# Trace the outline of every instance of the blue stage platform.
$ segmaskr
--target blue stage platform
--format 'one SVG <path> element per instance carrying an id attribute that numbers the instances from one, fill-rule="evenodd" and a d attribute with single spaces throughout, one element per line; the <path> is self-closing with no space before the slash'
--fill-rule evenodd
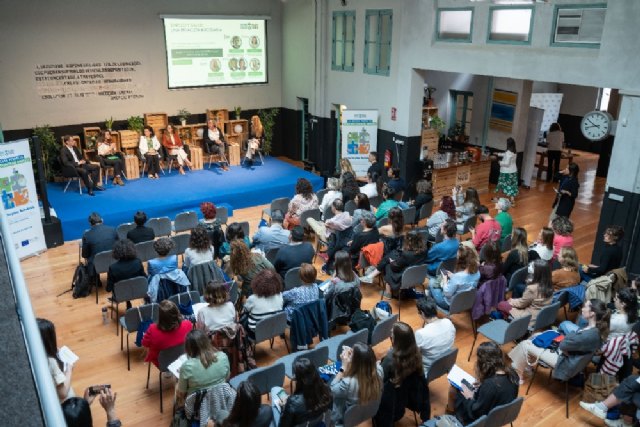
<path id="1" fill-rule="evenodd" d="M 279 197 L 293 197 L 296 180 L 302 177 L 309 179 L 316 191 L 323 187 L 323 179 L 315 175 L 280 160 L 269 157 L 263 166 L 259 162 L 251 168 L 236 166 L 226 173 L 215 165 L 208 169 L 188 172 L 184 175 L 179 175 L 174 169 L 171 174 L 161 175 L 159 180 L 144 178 L 129 181 L 122 187 L 109 184 L 106 191 L 96 193 L 95 197 L 88 196 L 84 190 L 81 197 L 78 192 L 76 183 L 71 183 L 67 192 L 63 193 L 64 183 L 52 183 L 47 185 L 48 197 L 62 224 L 65 241 L 78 239 L 89 226 L 87 219 L 92 211 L 100 212 L 106 223 L 113 226 L 126 222 L 131 222 L 134 213 L 138 210 L 144 210 L 149 217 L 168 216 L 173 220 L 178 213 L 191 210 L 196 211 L 200 217 L 199 204 L 204 201 L 210 201 L 217 205 L 228 206 L 231 217 L 233 209 L 239 209 L 268 203 Z"/>

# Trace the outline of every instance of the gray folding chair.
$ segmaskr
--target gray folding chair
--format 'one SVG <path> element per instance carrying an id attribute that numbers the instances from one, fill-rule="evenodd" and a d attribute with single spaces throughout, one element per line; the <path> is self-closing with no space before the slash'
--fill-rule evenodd
<path id="1" fill-rule="evenodd" d="M 157 322 L 159 314 L 159 305 L 155 303 L 129 308 L 123 316 L 119 318 L 121 342 L 121 352 L 124 348 L 124 333 L 126 330 L 127 348 L 127 369 L 130 370 L 130 358 L 129 335 L 132 333 L 137 333 L 140 325 L 143 321 L 148 321 Z"/>
<path id="2" fill-rule="evenodd" d="M 230 379 L 229 384 L 236 390 L 243 381 L 248 381 L 257 387 L 261 395 L 269 393 L 274 386 L 282 387 L 285 375 L 285 364 L 277 362 L 269 366 L 257 368 L 238 375 Z"/>
<path id="3" fill-rule="evenodd" d="M 234 279 L 229 287 L 229 301 L 235 306 L 236 306 L 239 296 L 238 284 Z"/>
<path id="4" fill-rule="evenodd" d="M 100 281 L 100 275 L 108 272 L 110 265 L 117 261 L 113 257 L 111 250 L 107 250 L 99 253 L 94 256 L 93 263 L 96 274 L 96 279 Z M 98 286 L 94 286 L 96 299 L 96 304 L 98 304 Z"/>
<path id="5" fill-rule="evenodd" d="M 216 221 L 221 225 L 227 226 L 228 218 L 229 218 L 228 211 L 227 207 L 223 206 L 218 206 L 217 208 L 216 217 Z"/>
<path id="6" fill-rule="evenodd" d="M 373 419 L 377 412 L 380 403 L 380 399 L 370 402 L 366 404 L 357 404 L 352 406 L 347 409 L 344 415 L 343 422 L 343 427 L 354 427 L 368 420 Z"/>
<path id="7" fill-rule="evenodd" d="M 425 263 L 418 265 L 407 267 L 402 274 L 401 285 L 398 294 L 398 320 L 401 318 L 402 296 L 404 290 L 416 288 L 414 287 L 421 285 L 426 292 L 424 282 L 427 275 L 428 267 Z M 381 299 L 383 297 L 381 293 Z"/>
<path id="8" fill-rule="evenodd" d="M 295 267 L 288 270 L 285 275 L 284 282 L 284 290 L 290 290 L 303 284 L 300 278 L 300 267 Z"/>
<path id="9" fill-rule="evenodd" d="M 266 251 L 265 258 L 272 264 L 274 263 L 279 249 L 281 248 L 277 247 L 274 247 L 276 248 L 271 248 Z"/>
<path id="10" fill-rule="evenodd" d="M 174 224 L 174 229 L 175 233 L 179 233 L 183 231 L 188 231 L 194 229 L 198 224 L 198 218 L 196 212 L 192 211 L 187 211 L 189 212 L 184 212 L 180 213 L 175 217 Z"/>
<path id="11" fill-rule="evenodd" d="M 532 332 L 548 328 L 549 327 L 554 324 L 557 318 L 558 311 L 561 307 L 561 302 L 556 302 L 544 308 L 538 313 L 534 325 L 529 327 L 529 332 Z"/>
<path id="12" fill-rule="evenodd" d="M 405 209 L 402 209 L 402 212 L 405 226 L 408 225 L 412 225 L 410 226 L 415 227 L 416 223 L 415 219 L 416 215 L 416 210 L 415 206 L 411 206 Z"/>
<path id="13" fill-rule="evenodd" d="M 512 401 L 512 402 L 494 407 L 487 415 L 486 424 L 488 426 L 502 426 L 513 423 L 517 418 L 522 407 L 524 399 L 523 397 L 519 397 Z"/>
<path id="14" fill-rule="evenodd" d="M 187 291 L 189 292 L 184 292 L 177 294 L 173 295 L 168 299 L 171 301 L 177 306 L 181 304 L 187 304 L 187 302 L 191 302 L 192 304 L 201 303 L 201 297 L 198 291 Z"/>
<path id="15" fill-rule="evenodd" d="M 244 221 L 238 223 L 241 228 L 246 236 L 249 237 L 250 235 L 250 225 L 248 221 Z"/>
<path id="16" fill-rule="evenodd" d="M 435 380 L 448 373 L 456 362 L 457 357 L 458 353 L 458 349 L 454 347 L 449 350 L 443 354 L 437 359 L 433 362 L 427 374 L 427 382 L 429 383 Z"/>
<path id="17" fill-rule="evenodd" d="M 118 235 L 118 239 L 121 240 L 125 240 L 127 237 L 128 232 L 135 228 L 137 224 L 133 223 L 124 223 L 117 226 L 116 230 Z"/>
<path id="18" fill-rule="evenodd" d="M 316 209 L 311 209 L 303 212 L 300 217 L 300 225 L 306 229 L 304 230 L 309 230 L 313 233 L 313 229 L 308 225 L 307 220 L 307 219 L 312 218 L 316 220 L 316 221 L 320 221 L 321 219 L 321 213 L 319 209 L 315 208 Z"/>
<path id="19" fill-rule="evenodd" d="M 329 191 L 326 187 L 325 189 L 322 189 L 317 192 L 316 191 L 317 200 L 318 198 L 318 203 L 321 204 L 324 197 L 327 193 Z"/>
<path id="20" fill-rule="evenodd" d="M 511 250 L 512 242 L 512 238 L 511 233 L 504 238 L 504 239 L 501 244 L 501 252 L 503 253 Z"/>
<path id="21" fill-rule="evenodd" d="M 388 317 L 378 322 L 374 328 L 371 335 L 371 340 L 369 344 L 372 347 L 390 338 L 393 325 L 397 322 L 399 317 L 395 314 Z"/>
<path id="22" fill-rule="evenodd" d="M 463 225 L 463 229 L 462 231 L 458 231 L 457 234 L 462 235 L 463 235 L 470 232 L 470 228 L 476 226 L 477 220 L 477 216 L 474 215 L 466 220 Z"/>
<path id="23" fill-rule="evenodd" d="M 151 241 L 141 242 L 135 245 L 138 258 L 143 262 L 146 262 L 159 256 L 158 255 L 155 250 L 153 246 L 155 241 Z"/>
<path id="24" fill-rule="evenodd" d="M 526 266 L 515 271 L 512 275 L 509 281 L 509 285 L 507 291 L 513 291 L 516 285 L 518 284 L 525 283 L 528 273 L 528 267 Z"/>
<path id="25" fill-rule="evenodd" d="M 318 343 L 315 348 L 324 347 L 328 348 L 329 359 L 335 361 L 339 360 L 340 354 L 344 345 L 351 347 L 358 342 L 367 343 L 368 341 L 369 330 L 365 328 L 355 332 L 349 331 L 345 334 L 337 335 Z"/>
<path id="26" fill-rule="evenodd" d="M 483 416 L 479 418 L 472 423 L 467 425 L 466 427 L 484 427 L 488 425 L 487 422 L 487 415 L 483 415 Z"/>
<path id="27" fill-rule="evenodd" d="M 288 211 L 288 207 L 290 200 L 288 197 L 279 198 L 273 199 L 271 203 L 269 208 L 265 208 L 262 210 L 261 219 L 263 219 L 265 215 L 271 219 L 271 212 L 276 210 L 280 210 L 283 215 Z"/>
<path id="28" fill-rule="evenodd" d="M 255 338 L 253 339 L 249 338 L 254 348 L 255 353 L 255 346 L 259 343 L 266 340 L 270 340 L 270 347 L 273 348 L 274 337 L 284 336 L 287 326 L 287 319 L 286 312 L 283 311 L 264 318 L 257 322 L 254 332 Z M 286 336 L 283 339 L 288 352 L 290 352 Z"/>
<path id="29" fill-rule="evenodd" d="M 475 338 L 477 334 L 474 321 L 472 317 L 471 310 L 475 301 L 477 290 L 474 288 L 469 290 L 463 291 L 453 296 L 449 309 L 448 311 L 437 305 L 437 311 L 443 314 L 448 318 L 452 315 L 461 313 L 468 311 L 471 324 L 474 336 Z"/>
<path id="30" fill-rule="evenodd" d="M 120 319 L 119 312 L 119 303 L 126 302 L 138 299 L 143 299 L 147 296 L 148 284 L 147 278 L 143 276 L 118 281 L 114 284 L 111 302 L 111 308 L 115 303 L 116 311 L 116 319 Z M 116 323 L 116 332 L 118 336 L 118 323 Z"/>
<path id="31" fill-rule="evenodd" d="M 185 251 L 189 246 L 190 238 L 191 237 L 189 233 L 184 233 L 182 234 L 178 234 L 171 237 L 175 244 L 173 250 L 172 248 L 171 254 L 179 255 L 183 255 Z"/>
<path id="32" fill-rule="evenodd" d="M 420 221 L 427 218 L 431 216 L 433 209 L 434 203 L 433 199 L 432 201 L 426 203 L 422 205 L 422 206 L 419 213 L 419 221 Z"/>
<path id="33" fill-rule="evenodd" d="M 323 213 L 323 221 L 327 221 L 327 220 L 332 218 L 334 215 L 331 204 L 330 204 L 326 206 Z"/>
<path id="34" fill-rule="evenodd" d="M 357 207 L 356 203 L 352 200 L 349 200 L 344 206 L 344 211 L 349 213 L 352 216 Z"/>
<path id="35" fill-rule="evenodd" d="M 285 376 L 291 380 L 295 379 L 293 371 L 293 366 L 298 359 L 303 358 L 307 358 L 317 367 L 325 365 L 328 360 L 328 347 L 317 347 L 312 349 L 295 352 L 279 358 L 275 363 L 283 363 L 285 367 Z"/>
<path id="36" fill-rule="evenodd" d="M 564 291 L 565 292 L 561 292 L 558 296 L 557 301 L 559 303 L 563 309 L 565 317 L 565 320 L 568 320 L 567 308 L 566 307 L 569 301 L 569 297 L 568 292 Z"/>
<path id="37" fill-rule="evenodd" d="M 163 413 L 163 397 L 162 374 L 169 371 L 168 369 L 169 365 L 179 358 L 185 351 L 184 347 L 184 343 L 160 351 L 158 357 L 159 380 L 160 396 L 160 412 Z M 146 387 L 148 390 L 149 386 L 150 372 L 151 362 L 148 362 L 148 371 Z"/>
<path id="38" fill-rule="evenodd" d="M 474 340 L 468 357 L 468 361 L 470 360 L 477 338 L 477 334 L 482 334 L 490 340 L 501 346 L 508 342 L 512 342 L 525 336 L 528 332 L 528 326 L 532 316 L 528 315 L 514 319 L 511 323 L 501 319 L 491 321 L 479 327 L 477 333 L 474 337 Z"/>
<path id="39" fill-rule="evenodd" d="M 152 218 L 147 222 L 147 226 L 148 226 L 154 230 L 155 236 L 156 238 L 166 236 L 170 236 L 172 232 L 172 227 L 171 220 L 167 217 L 161 217 L 157 218 Z"/>

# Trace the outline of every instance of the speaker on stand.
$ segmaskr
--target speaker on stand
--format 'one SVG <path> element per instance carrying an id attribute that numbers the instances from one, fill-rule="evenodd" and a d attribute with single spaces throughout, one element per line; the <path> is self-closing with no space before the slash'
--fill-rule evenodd
<path id="1" fill-rule="evenodd" d="M 64 241 L 61 223 L 59 219 L 50 215 L 50 206 L 48 200 L 46 185 L 46 179 L 42 157 L 42 148 L 40 140 L 36 135 L 32 139 L 34 146 L 34 150 L 36 158 L 36 164 L 38 175 L 38 186 L 41 200 L 44 212 L 44 217 L 42 220 L 43 229 L 47 248 L 52 248 L 63 245 Z"/>

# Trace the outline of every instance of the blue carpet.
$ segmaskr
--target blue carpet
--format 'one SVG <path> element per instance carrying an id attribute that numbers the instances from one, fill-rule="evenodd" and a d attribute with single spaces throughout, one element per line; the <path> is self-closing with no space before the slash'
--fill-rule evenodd
<path id="1" fill-rule="evenodd" d="M 237 166 L 225 173 L 214 164 L 210 169 L 189 171 L 183 176 L 174 171 L 155 180 L 144 178 L 128 181 L 124 187 L 108 185 L 107 191 L 97 192 L 95 197 L 88 196 L 84 190 L 81 197 L 78 192 L 76 183 L 71 183 L 67 192 L 63 193 L 64 183 L 51 183 L 47 185 L 49 201 L 61 220 L 65 241 L 78 239 L 89 226 L 87 219 L 90 213 L 95 211 L 101 214 L 108 225 L 116 226 L 125 222 L 132 222 L 134 213 L 138 210 L 146 211 L 148 217 L 168 216 L 173 220 L 178 213 L 191 210 L 196 211 L 200 217 L 199 204 L 204 201 L 210 201 L 217 205 L 227 206 L 231 217 L 232 210 L 270 203 L 273 199 L 281 197 L 293 197 L 296 180 L 302 176 L 308 179 L 316 191 L 322 188 L 323 182 L 322 178 L 282 161 L 269 157 L 263 165 L 258 164 L 250 168 Z"/>

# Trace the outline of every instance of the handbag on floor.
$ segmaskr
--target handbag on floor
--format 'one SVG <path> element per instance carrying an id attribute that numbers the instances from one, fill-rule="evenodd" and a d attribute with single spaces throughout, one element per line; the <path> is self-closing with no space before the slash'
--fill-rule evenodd
<path id="1" fill-rule="evenodd" d="M 616 377 L 607 374 L 595 373 L 591 373 L 584 385 L 583 395 L 581 400 L 588 403 L 592 403 L 605 400 L 613 391 L 618 385 Z"/>

